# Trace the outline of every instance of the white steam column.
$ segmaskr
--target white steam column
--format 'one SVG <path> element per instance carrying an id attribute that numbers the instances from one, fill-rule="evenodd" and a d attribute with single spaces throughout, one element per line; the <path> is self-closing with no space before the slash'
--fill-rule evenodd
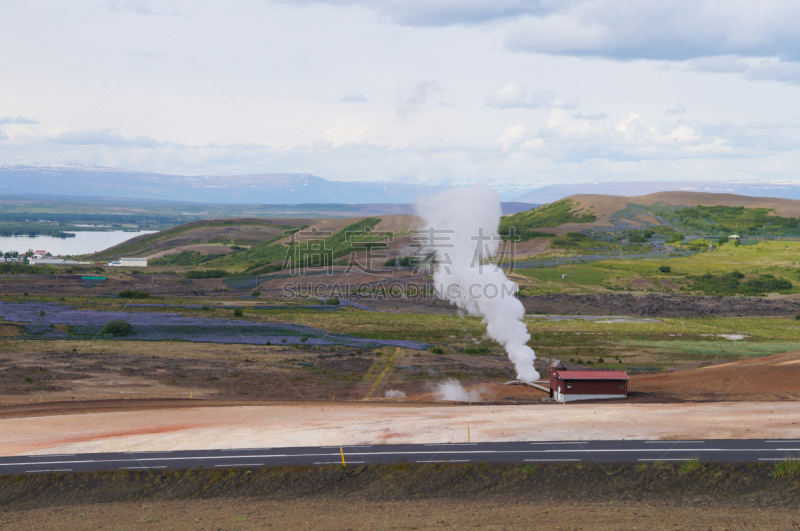
<path id="1" fill-rule="evenodd" d="M 435 253 L 436 264 L 433 282 L 438 294 L 472 315 L 483 316 L 488 335 L 504 347 L 515 367 L 518 379 L 531 382 L 539 379 L 539 374 L 534 368 L 535 353 L 526 343 L 531 339 L 523 320 L 525 311 L 521 302 L 514 296 L 518 289 L 517 284 L 509 280 L 499 266 L 486 262 L 496 254 L 500 243 L 498 229 L 502 211 L 499 194 L 482 185 L 474 187 L 457 187 L 444 190 L 420 202 L 417 206 L 418 215 L 424 220 L 424 248 Z"/>

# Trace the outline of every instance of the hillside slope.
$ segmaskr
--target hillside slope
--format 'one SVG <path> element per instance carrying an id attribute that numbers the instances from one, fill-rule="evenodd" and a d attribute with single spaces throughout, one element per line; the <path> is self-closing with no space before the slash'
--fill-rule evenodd
<path id="1" fill-rule="evenodd" d="M 152 258 L 177 249 L 188 250 L 187 247 L 201 245 L 218 247 L 220 254 L 228 252 L 231 245 L 253 245 L 274 239 L 282 235 L 284 231 L 312 224 L 314 220 L 303 218 L 270 219 L 256 218 L 236 218 L 228 219 L 201 220 L 183 224 L 152 234 L 139 236 L 91 256 L 94 261 L 136 256 Z"/>
<path id="2" fill-rule="evenodd" d="M 664 203 L 676 206 L 726 206 L 733 207 L 742 206 L 748 208 L 764 208 L 773 209 L 776 215 L 787 217 L 800 217 L 800 200 L 763 197 L 753 197 L 740 195 L 681 191 L 671 191 L 631 197 L 614 195 L 586 194 L 578 194 L 567 197 L 581 209 L 591 209 L 601 219 L 606 219 L 630 205 L 652 206 L 658 203 Z"/>

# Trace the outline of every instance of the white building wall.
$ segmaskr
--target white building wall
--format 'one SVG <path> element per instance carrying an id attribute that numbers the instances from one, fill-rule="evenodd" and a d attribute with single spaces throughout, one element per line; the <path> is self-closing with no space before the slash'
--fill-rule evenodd
<path id="1" fill-rule="evenodd" d="M 623 394 L 604 395 L 576 394 L 566 394 L 555 392 L 554 395 L 555 400 L 561 402 L 565 402 L 583 400 L 608 399 L 624 398 L 627 396 Z"/>

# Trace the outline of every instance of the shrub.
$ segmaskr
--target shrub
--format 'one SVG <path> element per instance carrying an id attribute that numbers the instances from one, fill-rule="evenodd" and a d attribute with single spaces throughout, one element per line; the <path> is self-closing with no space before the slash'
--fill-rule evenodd
<path id="1" fill-rule="evenodd" d="M 243 309 L 241 308 L 235 308 L 233 311 L 233 316 L 236 317 L 242 317 L 243 315 Z"/>
<path id="2" fill-rule="evenodd" d="M 117 295 L 120 298 L 137 299 L 141 299 L 150 298 L 150 294 L 148 292 L 137 290 L 126 289 L 119 292 Z"/>
<path id="3" fill-rule="evenodd" d="M 325 300 L 325 304 L 328 305 L 339 305 L 340 303 L 340 301 L 338 297 L 333 297 Z"/>
<path id="4" fill-rule="evenodd" d="M 260 296 L 261 292 L 258 290 L 254 290 L 251 294 L 252 297 L 256 298 Z"/>
<path id="5" fill-rule="evenodd" d="M 604 359 L 605 358 L 601 357 L 598 359 L 598 363 L 604 363 Z"/>
<path id="6" fill-rule="evenodd" d="M 686 475 L 696 471 L 702 468 L 702 466 L 699 461 L 698 457 L 693 457 L 686 460 L 681 466 L 678 473 L 682 475 Z"/>
<path id="7" fill-rule="evenodd" d="M 670 273 L 671 271 L 671 266 L 670 266 L 663 265 L 658 268 L 660 273 Z"/>
<path id="8" fill-rule="evenodd" d="M 438 355 L 444 354 L 444 350 L 440 347 L 435 347 L 431 349 L 431 352 L 435 354 L 440 354 Z"/>
<path id="9" fill-rule="evenodd" d="M 185 279 L 198 279 L 221 278 L 225 277 L 229 274 L 227 271 L 219 269 L 213 269 L 211 270 L 194 270 L 188 271 L 185 275 Z"/>
<path id="10" fill-rule="evenodd" d="M 800 460 L 788 458 L 783 461 L 776 463 L 775 468 L 771 475 L 776 478 L 800 476 Z"/>
<path id="11" fill-rule="evenodd" d="M 41 317 L 43 317 L 45 315 L 45 311 L 44 310 L 40 310 L 39 315 Z"/>
<path id="12" fill-rule="evenodd" d="M 127 322 L 121 319 L 115 319 L 105 324 L 101 331 L 101 334 L 106 335 L 110 335 L 114 337 L 118 337 L 127 335 L 131 333 L 132 329 L 131 325 Z"/>
<path id="13" fill-rule="evenodd" d="M 410 267 L 416 265 L 413 257 L 407 257 L 393 258 L 387 260 L 384 264 L 385 267 Z"/>

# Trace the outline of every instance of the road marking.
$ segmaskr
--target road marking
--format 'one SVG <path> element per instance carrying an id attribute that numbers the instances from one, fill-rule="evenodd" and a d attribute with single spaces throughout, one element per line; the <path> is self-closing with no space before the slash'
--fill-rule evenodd
<path id="1" fill-rule="evenodd" d="M 800 443 L 800 440 L 767 440 L 766 443 Z"/>
<path id="2" fill-rule="evenodd" d="M 424 444 L 425 447 L 434 446 L 476 446 L 479 444 L 477 443 L 440 443 L 436 444 L 432 443 L 427 443 L 429 444 Z"/>
<path id="3" fill-rule="evenodd" d="M 418 463 L 453 463 L 466 462 L 470 462 L 470 460 L 423 460 L 421 461 L 415 461 Z"/>
<path id="4" fill-rule="evenodd" d="M 315 462 L 312 464 L 317 465 L 327 465 L 332 464 L 337 465 L 341 465 L 341 461 L 334 461 L 332 462 Z M 348 463 L 353 464 L 365 464 L 365 462 L 363 461 L 348 461 Z"/>
<path id="5" fill-rule="evenodd" d="M 166 465 L 161 466 L 157 466 L 153 465 L 155 466 L 143 466 L 125 467 L 121 467 L 118 469 L 123 470 L 127 470 L 146 469 L 157 469 L 166 468 Z"/>
<path id="6" fill-rule="evenodd" d="M 238 451 L 266 451 L 274 449 L 270 447 L 268 448 L 237 448 L 223 449 L 219 449 L 219 451 L 227 452 Z"/>
<path id="7" fill-rule="evenodd" d="M 662 441 L 645 441 L 646 444 L 659 444 L 682 443 L 704 444 L 707 441 L 695 440 L 685 440 L 687 441 L 682 440 L 678 441 L 679 440 L 664 440 Z"/>
<path id="8" fill-rule="evenodd" d="M 680 461 L 695 460 L 699 460 L 697 456 L 688 456 L 690 457 L 682 458 L 676 458 L 654 459 L 638 459 L 638 461 Z"/>
<path id="9" fill-rule="evenodd" d="M 133 452 L 125 452 L 123 453 L 127 455 L 144 454 L 152 454 L 167 453 L 171 453 L 174 451 L 135 451 Z M 74 455 L 76 454 L 72 454 L 70 455 Z"/>
<path id="10" fill-rule="evenodd" d="M 590 442 L 591 441 L 577 441 L 573 442 L 532 442 L 528 444 L 535 445 L 542 445 L 563 444 L 586 444 Z"/>
<path id="11" fill-rule="evenodd" d="M 760 458 L 757 460 L 762 461 L 794 461 L 797 459 L 793 458 L 789 457 L 790 458 L 783 457 L 785 458 Z"/>
<path id="12" fill-rule="evenodd" d="M 31 458 L 42 457 L 50 457 L 71 456 L 75 456 L 76 454 L 72 453 L 74 454 L 48 454 L 34 455 L 18 456 L 21 457 Z"/>
<path id="13" fill-rule="evenodd" d="M 264 466 L 264 464 L 262 463 L 244 463 L 242 464 L 223 464 L 215 465 L 215 467 L 247 467 L 260 466 Z"/>
<path id="14" fill-rule="evenodd" d="M 569 458 L 565 459 L 526 459 L 523 461 L 528 462 L 578 462 L 582 460 L 580 459 L 572 459 Z"/>
<path id="15" fill-rule="evenodd" d="M 46 469 L 44 470 L 27 470 L 26 473 L 49 472 L 70 472 L 73 470 L 71 469 Z"/>

